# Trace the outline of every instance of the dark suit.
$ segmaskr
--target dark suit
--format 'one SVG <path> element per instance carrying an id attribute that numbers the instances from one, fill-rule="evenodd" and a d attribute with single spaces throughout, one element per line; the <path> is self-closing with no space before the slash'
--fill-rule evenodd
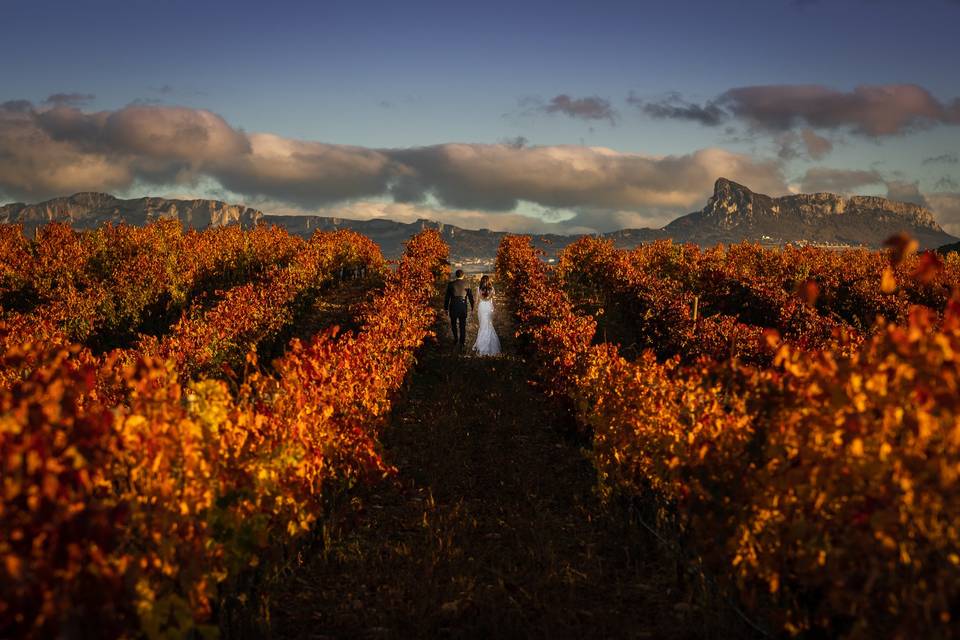
<path id="1" fill-rule="evenodd" d="M 454 340 L 462 350 L 466 339 L 467 302 L 472 312 L 474 305 L 474 298 L 472 290 L 467 285 L 466 280 L 461 278 L 448 283 L 443 309 L 449 313 Z"/>

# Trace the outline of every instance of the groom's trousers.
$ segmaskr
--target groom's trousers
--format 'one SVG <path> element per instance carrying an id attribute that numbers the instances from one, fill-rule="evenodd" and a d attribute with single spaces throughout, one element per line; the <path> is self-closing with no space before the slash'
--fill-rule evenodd
<path id="1" fill-rule="evenodd" d="M 454 342 L 459 344 L 461 348 L 465 345 L 466 337 L 467 300 L 454 300 L 449 307 L 449 314 Z"/>

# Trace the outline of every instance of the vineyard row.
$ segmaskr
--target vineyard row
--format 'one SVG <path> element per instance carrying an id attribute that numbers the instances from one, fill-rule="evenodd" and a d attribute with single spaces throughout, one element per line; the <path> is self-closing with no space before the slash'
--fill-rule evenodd
<path id="1" fill-rule="evenodd" d="M 581 427 L 593 436 L 592 457 L 604 492 L 656 503 L 661 526 L 676 533 L 684 548 L 692 549 L 713 575 L 725 577 L 747 607 L 788 633 L 818 630 L 844 637 L 949 637 L 960 629 L 960 513 L 960 300 L 947 299 L 941 314 L 925 306 L 910 306 L 899 324 L 881 320 L 860 343 L 843 350 L 798 347 L 771 331 L 761 335 L 770 354 L 769 366 L 750 367 L 731 360 L 695 360 L 685 367 L 678 357 L 658 359 L 649 349 L 628 362 L 615 344 L 595 344 L 596 322 L 579 313 L 525 238 L 505 238 L 497 258 L 498 276 L 514 301 L 521 339 L 534 357 L 543 386 L 569 402 Z"/>
<path id="2" fill-rule="evenodd" d="M 69 628 L 90 628 L 105 636 L 139 634 L 155 637 L 208 631 L 225 596 L 242 594 L 248 579 L 281 560 L 313 527 L 331 499 L 357 482 L 392 472 L 379 456 L 378 436 L 389 408 L 434 320 L 433 298 L 448 252 L 438 233 L 427 231 L 412 238 L 395 272 L 388 274 L 383 295 L 360 314 L 362 330 L 337 337 L 333 328 L 304 343 L 294 340 L 271 376 L 254 373 L 233 394 L 221 380 L 188 381 L 176 360 L 145 354 L 119 366 L 115 359 L 76 358 L 80 348 L 25 342 L 5 349 L 0 367 L 27 372 L 0 390 L 0 474 L 3 483 L 0 504 L 0 636 L 56 637 Z"/>

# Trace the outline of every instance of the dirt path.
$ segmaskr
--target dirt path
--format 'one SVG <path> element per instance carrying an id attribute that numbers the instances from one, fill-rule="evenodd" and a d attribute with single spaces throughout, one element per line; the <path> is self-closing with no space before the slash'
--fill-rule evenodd
<path id="1" fill-rule="evenodd" d="M 388 459 L 400 469 L 397 481 L 361 496 L 365 508 L 356 524 L 336 533 L 324 552 L 309 560 L 272 598 L 271 626 L 274 637 L 330 638 L 505 637 L 574 638 L 710 638 L 724 636 L 696 607 L 684 602 L 675 585 L 676 566 L 663 557 L 648 534 L 598 504 L 593 492 L 594 473 L 576 443 L 565 433 L 559 409 L 529 386 L 526 365 L 512 353 L 513 331 L 504 309 L 495 314 L 505 353 L 501 358 L 456 357 L 452 352 L 449 327 L 439 326 L 440 342 L 426 346 L 409 389 L 388 430 L 385 443 Z M 469 346 L 477 330 L 475 316 L 470 316 Z"/>

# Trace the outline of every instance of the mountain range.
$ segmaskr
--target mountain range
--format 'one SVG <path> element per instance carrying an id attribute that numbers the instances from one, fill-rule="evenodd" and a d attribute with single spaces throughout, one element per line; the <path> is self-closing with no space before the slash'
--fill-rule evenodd
<path id="1" fill-rule="evenodd" d="M 702 246 L 749 241 L 770 245 L 805 243 L 837 247 L 846 246 L 880 247 L 885 239 L 898 232 L 905 232 L 916 238 L 923 248 L 936 248 L 959 241 L 941 229 L 930 211 L 917 205 L 868 196 L 842 196 L 830 193 L 790 195 L 777 198 L 758 193 L 724 178 L 719 178 L 705 208 L 677 218 L 663 228 L 624 229 L 602 235 L 613 240 L 617 246 L 627 248 L 658 239 L 697 243 Z M 307 236 L 315 230 L 353 229 L 374 239 L 388 258 L 400 255 L 405 240 L 423 228 L 438 228 L 451 249 L 453 260 L 492 260 L 505 232 L 467 229 L 430 220 L 403 223 L 384 219 L 362 220 L 305 215 L 271 215 L 252 208 L 211 200 L 182 200 L 151 197 L 123 200 L 108 194 L 87 192 L 34 204 L 17 203 L 0 206 L 0 223 L 22 223 L 27 233 L 50 221 L 64 221 L 79 229 L 93 228 L 109 222 L 141 225 L 159 217 L 174 217 L 191 228 L 237 224 L 249 227 L 261 222 L 280 225 L 292 233 Z M 550 254 L 575 240 L 576 236 L 553 234 L 533 235 L 533 242 Z"/>

